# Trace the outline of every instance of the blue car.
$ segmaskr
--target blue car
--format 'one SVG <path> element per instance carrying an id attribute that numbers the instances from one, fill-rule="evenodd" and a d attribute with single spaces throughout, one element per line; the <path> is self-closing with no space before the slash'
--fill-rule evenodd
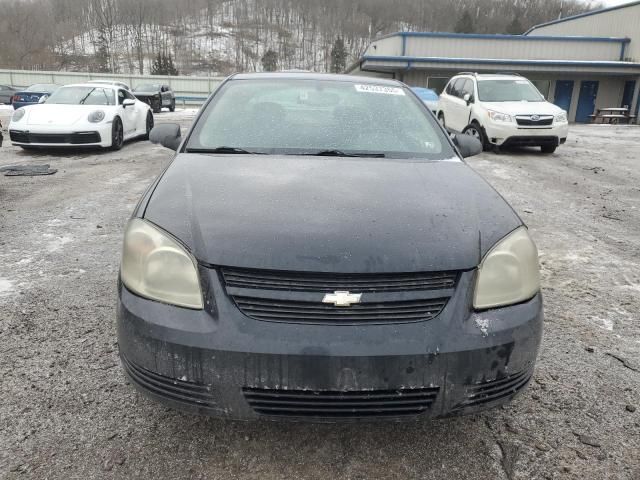
<path id="1" fill-rule="evenodd" d="M 435 91 L 431 89 L 420 87 L 411 87 L 411 89 L 427 106 L 434 114 L 436 114 L 437 108 L 437 104 L 439 99 L 439 95 Z"/>
<path id="2" fill-rule="evenodd" d="M 21 91 L 16 91 L 13 96 L 12 104 L 15 109 L 28 105 L 39 103 L 43 97 L 47 98 L 56 90 L 60 87 L 60 85 L 54 84 L 34 84 Z"/>

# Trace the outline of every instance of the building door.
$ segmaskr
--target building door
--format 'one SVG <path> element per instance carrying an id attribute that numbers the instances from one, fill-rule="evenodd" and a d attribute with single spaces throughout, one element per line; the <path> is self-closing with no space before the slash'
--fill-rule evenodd
<path id="1" fill-rule="evenodd" d="M 627 107 L 631 112 L 632 106 L 633 97 L 636 83 L 635 81 L 626 81 L 625 83 L 624 90 L 622 98 L 621 107 Z"/>
<path id="2" fill-rule="evenodd" d="M 571 102 L 574 86 L 574 81 L 570 80 L 559 80 L 556 82 L 555 97 L 554 102 L 557 106 L 561 108 L 567 112 L 569 112 L 571 106 Z"/>
<path id="3" fill-rule="evenodd" d="M 598 81 L 582 81 L 581 84 L 575 122 L 581 123 L 587 123 L 591 120 L 589 116 L 594 113 L 599 83 Z"/>

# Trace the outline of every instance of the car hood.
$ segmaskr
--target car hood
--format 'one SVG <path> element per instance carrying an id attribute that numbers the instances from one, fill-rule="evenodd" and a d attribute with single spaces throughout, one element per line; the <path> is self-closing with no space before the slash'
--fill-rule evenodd
<path id="1" fill-rule="evenodd" d="M 358 272 L 406 272 L 472 269 L 478 265 L 483 255 L 501 238 L 523 223 L 500 195 L 464 163 L 456 159 L 436 162 L 398 160 L 286 156 L 260 156 L 179 154 L 158 183 L 145 209 L 144 218 L 168 231 L 186 244 L 200 262 L 215 265 L 283 270 L 351 273 Z"/>
<path id="2" fill-rule="evenodd" d="M 557 115 L 563 111 L 560 107 L 548 102 L 534 102 L 518 101 L 516 102 L 485 102 L 482 104 L 486 109 L 512 115 L 531 115 L 535 114 L 540 115 Z"/>
<path id="3" fill-rule="evenodd" d="M 49 104 L 45 103 L 25 107 L 27 111 L 24 122 L 29 126 L 44 125 L 66 126 L 75 124 L 76 122 L 86 120 L 89 113 L 96 110 L 102 110 L 106 111 L 106 107 L 93 105 L 77 105 Z"/>

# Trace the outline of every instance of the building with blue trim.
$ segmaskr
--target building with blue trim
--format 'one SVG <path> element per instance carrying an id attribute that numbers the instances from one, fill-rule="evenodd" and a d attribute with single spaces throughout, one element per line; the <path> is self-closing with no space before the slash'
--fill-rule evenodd
<path id="1" fill-rule="evenodd" d="M 593 112 L 596 108 L 626 106 L 637 114 L 640 103 L 640 0 L 632 3 L 594 11 L 535 26 L 523 35 L 494 35 L 433 32 L 399 32 L 376 39 L 368 47 L 361 58 L 348 69 L 348 73 L 397 78 L 412 86 L 429 87 L 441 92 L 450 77 L 461 71 L 490 72 L 513 72 L 528 77 L 548 99 L 567 110 L 571 121 L 584 122 L 589 120 L 584 112 Z"/>

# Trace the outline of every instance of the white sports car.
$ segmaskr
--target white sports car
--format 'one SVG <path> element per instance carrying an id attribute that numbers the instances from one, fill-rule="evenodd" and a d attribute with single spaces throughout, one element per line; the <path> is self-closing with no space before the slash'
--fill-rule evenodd
<path id="1" fill-rule="evenodd" d="M 86 83 L 65 86 L 58 89 L 43 103 L 26 106 L 15 110 L 8 128 L 12 144 L 25 148 L 46 147 L 98 146 L 115 150 L 120 149 L 125 141 L 137 137 L 147 138 L 154 124 L 153 114 L 149 105 L 136 99 L 129 91 L 118 86 L 90 84 Z"/>

